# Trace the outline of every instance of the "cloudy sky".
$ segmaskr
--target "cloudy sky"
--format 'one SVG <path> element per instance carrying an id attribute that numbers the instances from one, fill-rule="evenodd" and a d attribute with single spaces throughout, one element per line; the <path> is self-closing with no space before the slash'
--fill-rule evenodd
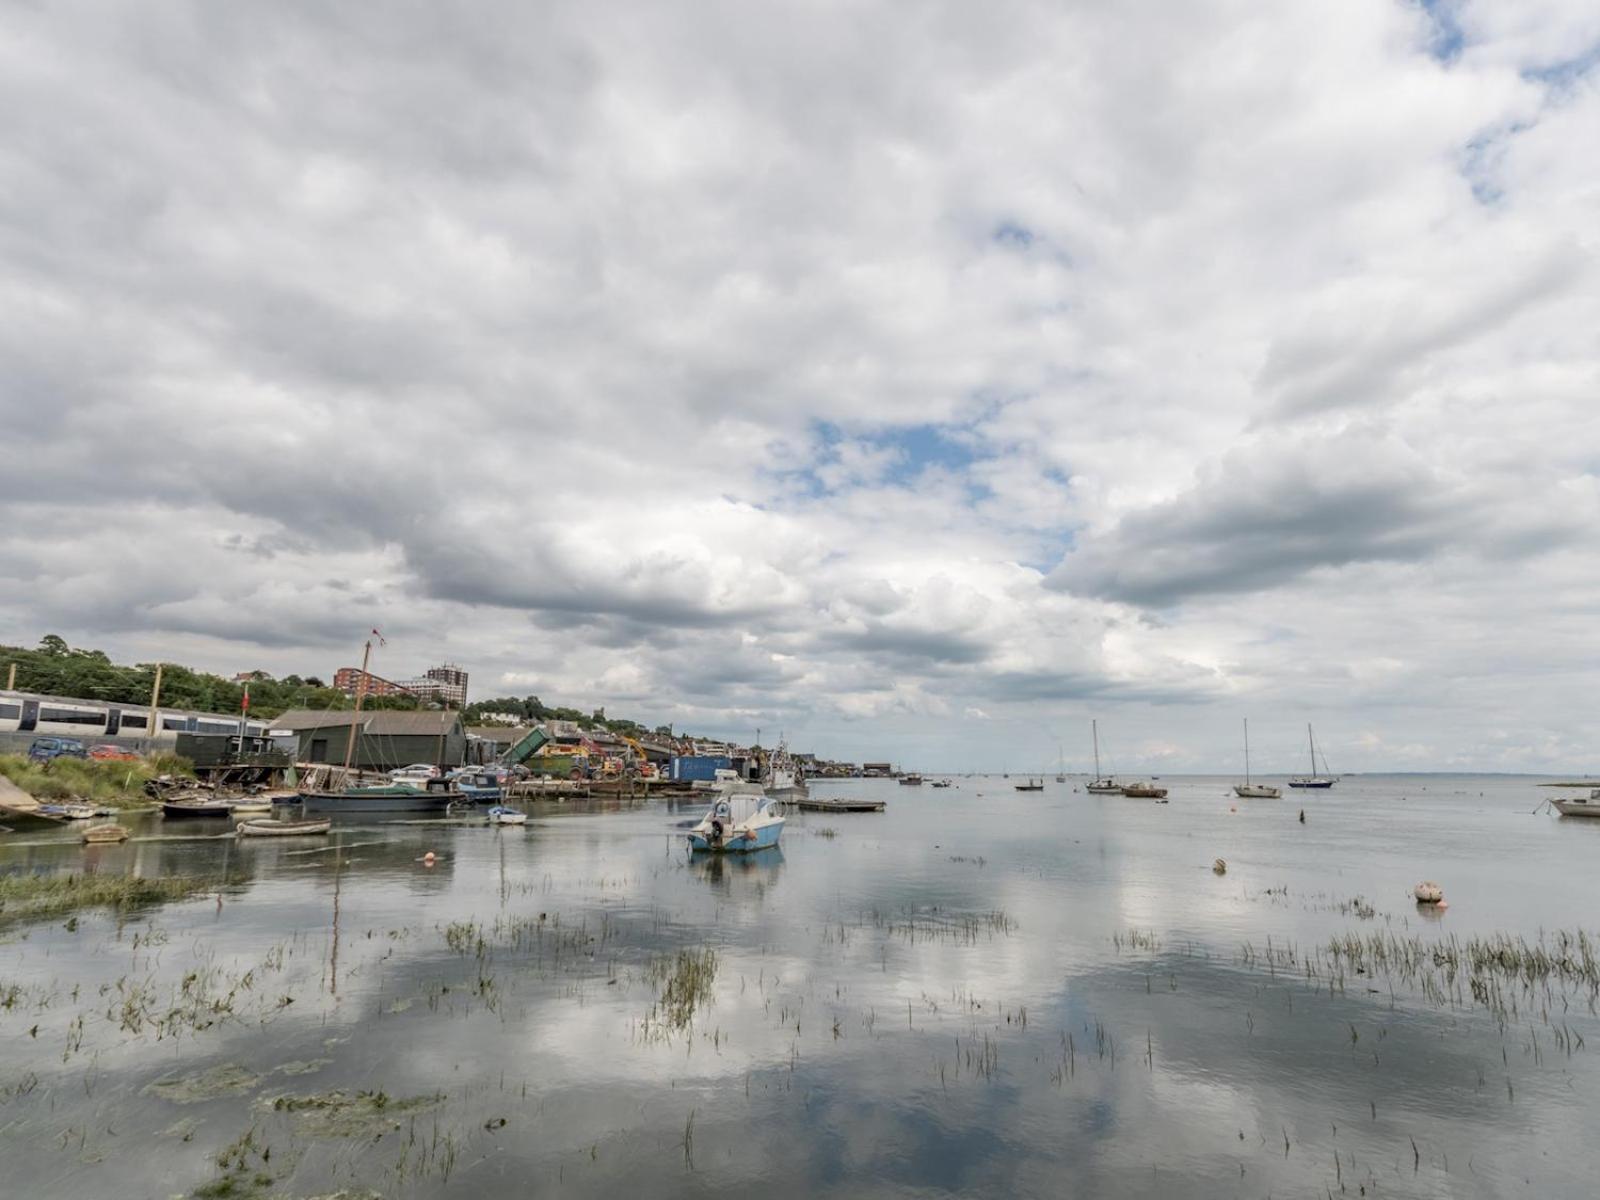
<path id="1" fill-rule="evenodd" d="M 6 430 L 0 550 L 0 641 L 32 644 L 49 631 L 122 658 L 324 674 L 355 659 L 368 627 L 388 636 L 375 670 L 400 677 L 447 658 L 470 668 L 475 696 L 511 691 L 724 734 L 775 733 L 826 754 L 948 769 L 1085 765 L 1095 716 L 1119 770 L 1237 769 L 1239 719 L 1250 716 L 1258 770 L 1297 769 L 1309 720 L 1337 770 L 1594 767 L 1600 566 L 1600 7 L 1575 0 L 1294 3 L 683 3 L 106 5 L 12 1 L 0 26 L 0 411 Z"/>

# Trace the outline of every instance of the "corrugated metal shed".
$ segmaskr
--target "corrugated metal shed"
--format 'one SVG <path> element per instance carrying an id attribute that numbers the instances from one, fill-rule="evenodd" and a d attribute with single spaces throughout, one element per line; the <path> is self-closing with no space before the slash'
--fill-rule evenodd
<path id="1" fill-rule="evenodd" d="M 466 735 L 458 712 L 431 710 L 411 711 L 378 710 L 361 712 L 353 765 L 366 769 L 389 769 L 414 763 L 430 763 L 446 766 L 460 765 L 465 761 Z M 292 709 L 270 722 L 273 728 L 295 731 L 299 741 L 298 762 L 343 763 L 350 727 L 355 715 L 351 710 L 322 711 Z"/>

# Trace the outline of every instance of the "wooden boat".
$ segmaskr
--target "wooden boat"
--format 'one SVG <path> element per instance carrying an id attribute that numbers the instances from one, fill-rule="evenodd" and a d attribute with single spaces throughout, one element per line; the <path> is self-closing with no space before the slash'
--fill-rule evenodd
<path id="1" fill-rule="evenodd" d="M 256 819 L 239 822 L 236 826 L 236 835 L 240 837 L 272 837 L 324 835 L 330 832 L 332 822 L 327 819 L 287 820 Z"/>
<path id="2" fill-rule="evenodd" d="M 1097 721 L 1092 721 L 1092 731 L 1094 747 L 1095 776 L 1086 786 L 1085 790 L 1092 793 L 1111 794 L 1120 794 L 1123 790 L 1122 785 L 1117 782 L 1113 775 L 1101 775 L 1098 745 Z"/>
<path id="3" fill-rule="evenodd" d="M 1276 787 L 1265 785 L 1256 785 L 1251 782 L 1248 735 L 1248 719 L 1244 718 L 1244 742 L 1246 777 L 1244 784 L 1234 784 L 1234 792 L 1241 798 L 1280 798 L 1282 792 Z"/>
<path id="4" fill-rule="evenodd" d="M 887 803 L 881 800 L 845 798 L 809 799 L 784 802 L 795 804 L 801 811 L 843 813 L 884 812 Z"/>
<path id="5" fill-rule="evenodd" d="M 82 831 L 81 840 L 87 844 L 119 843 L 126 840 L 130 837 L 130 830 L 116 823 L 108 823 L 99 825 L 89 826 Z"/>
<path id="6" fill-rule="evenodd" d="M 269 814 L 273 808 L 271 799 L 255 798 L 250 799 L 235 801 L 232 805 L 232 811 L 234 815 L 254 815 Z"/>
<path id="7" fill-rule="evenodd" d="M 169 819 L 192 818 L 225 818 L 230 816 L 232 812 L 231 802 L 211 800 L 164 801 L 161 806 L 163 817 Z"/>
<path id="8" fill-rule="evenodd" d="M 1161 799 L 1166 797 L 1168 793 L 1166 788 L 1158 786 L 1152 783 L 1134 783 L 1122 787 L 1121 791 L 1124 796 L 1134 798 L 1144 798 Z"/>
<path id="9" fill-rule="evenodd" d="M 1038 779 L 1030 778 L 1024 782 L 1014 785 L 1015 790 L 1022 792 L 1044 791 L 1044 784 L 1042 778 Z"/>
<path id="10" fill-rule="evenodd" d="M 1288 784 L 1291 788 L 1324 790 L 1331 789 L 1335 781 L 1331 775 L 1317 775 L 1317 754 L 1311 725 L 1308 722 L 1308 742 L 1310 750 L 1311 772 L 1309 776 L 1296 776 L 1289 779 Z M 1325 757 L 1323 766 L 1326 768 Z"/>

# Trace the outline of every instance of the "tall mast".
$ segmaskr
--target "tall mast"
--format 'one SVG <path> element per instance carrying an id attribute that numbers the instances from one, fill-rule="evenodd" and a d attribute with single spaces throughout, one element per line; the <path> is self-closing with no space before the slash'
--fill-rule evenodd
<path id="1" fill-rule="evenodd" d="M 1097 721 L 1092 719 L 1092 730 L 1094 745 L 1095 769 L 1095 777 L 1097 782 L 1102 778 L 1098 753 Z"/>
<path id="2" fill-rule="evenodd" d="M 1251 782 L 1248 736 L 1248 718 L 1244 718 L 1244 740 L 1246 775 L 1246 786 L 1249 787 Z"/>
<path id="3" fill-rule="evenodd" d="M 1311 764 L 1311 776 L 1315 777 L 1317 773 L 1316 767 L 1314 741 L 1311 724 L 1308 721 L 1308 746 L 1310 750 Z"/>
<path id="4" fill-rule="evenodd" d="M 366 690 L 371 647 L 370 637 L 365 644 L 361 670 L 357 683 L 355 705 L 351 721 L 344 763 L 344 772 L 347 783 L 355 746 L 359 719 Z"/>

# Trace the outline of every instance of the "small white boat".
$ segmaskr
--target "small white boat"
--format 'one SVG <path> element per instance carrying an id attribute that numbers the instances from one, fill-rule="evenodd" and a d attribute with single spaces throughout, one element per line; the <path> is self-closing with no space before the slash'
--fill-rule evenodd
<path id="1" fill-rule="evenodd" d="M 1588 797 L 1557 798 L 1551 801 L 1553 807 L 1564 816 L 1585 817 L 1600 817 L 1600 789 L 1593 789 Z"/>
<path id="2" fill-rule="evenodd" d="M 526 823 L 527 818 L 525 813 L 517 809 L 501 805 L 497 805 L 490 808 L 487 813 L 489 823 L 495 825 L 522 825 Z"/>
<path id="3" fill-rule="evenodd" d="M 786 819 L 777 811 L 778 803 L 760 792 L 730 791 L 719 794 L 704 818 L 687 833 L 691 851 L 748 852 L 777 846 Z"/>

